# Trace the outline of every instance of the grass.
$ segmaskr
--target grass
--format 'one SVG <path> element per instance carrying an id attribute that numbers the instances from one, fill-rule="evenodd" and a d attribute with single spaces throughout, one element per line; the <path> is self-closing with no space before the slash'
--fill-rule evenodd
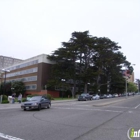
<path id="1" fill-rule="evenodd" d="M 64 98 L 60 97 L 62 98 L 58 97 L 60 98 L 54 98 L 54 100 L 72 100 L 74 98 Z"/>

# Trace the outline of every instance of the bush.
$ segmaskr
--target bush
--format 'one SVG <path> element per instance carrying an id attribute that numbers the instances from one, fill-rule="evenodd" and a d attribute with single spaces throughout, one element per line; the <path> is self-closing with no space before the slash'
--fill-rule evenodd
<path id="1" fill-rule="evenodd" d="M 51 96 L 53 95 L 47 94 L 42 95 L 46 97 L 50 100 L 54 100 L 55 99 Z M 33 97 L 34 96 L 42 96 L 40 95 L 35 94 L 31 95 L 28 95 L 26 99 L 29 98 Z"/>
<path id="2" fill-rule="evenodd" d="M 3 101 L 7 100 L 8 102 L 8 97 L 5 95 L 3 95 L 2 100 Z"/>
<path id="3" fill-rule="evenodd" d="M 33 95 L 28 95 L 27 97 L 40 96 L 36 94 L 31 94 Z"/>
<path id="4" fill-rule="evenodd" d="M 6 104 L 10 102 L 8 100 L 4 100 L 3 99 L 2 104 Z"/>
<path id="5" fill-rule="evenodd" d="M 53 100 L 53 99 L 52 95 L 48 94 L 44 94 L 46 95 L 42 95 L 48 98 L 46 99 L 52 100 Z"/>
<path id="6" fill-rule="evenodd" d="M 35 95 L 29 95 L 26 97 L 33 97 Z"/>
<path id="7" fill-rule="evenodd" d="M 28 100 L 26 98 L 22 98 L 22 102 L 24 102 Z"/>

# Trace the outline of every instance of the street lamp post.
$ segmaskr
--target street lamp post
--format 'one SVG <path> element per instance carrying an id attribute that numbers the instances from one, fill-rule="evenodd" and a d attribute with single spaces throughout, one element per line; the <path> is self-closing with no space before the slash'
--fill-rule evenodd
<path id="1" fill-rule="evenodd" d="M 47 93 L 47 85 L 45 85 L 46 95 Z"/>
<path id="2" fill-rule="evenodd" d="M 126 96 L 127 98 L 127 77 L 125 77 L 125 86 Z"/>
<path id="3" fill-rule="evenodd" d="M 98 89 L 98 94 L 100 94 L 100 89 Z"/>

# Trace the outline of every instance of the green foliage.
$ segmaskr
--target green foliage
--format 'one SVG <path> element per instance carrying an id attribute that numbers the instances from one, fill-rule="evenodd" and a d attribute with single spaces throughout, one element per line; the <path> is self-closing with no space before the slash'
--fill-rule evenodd
<path id="1" fill-rule="evenodd" d="M 17 97 L 20 93 L 24 94 L 26 90 L 25 85 L 22 81 L 16 81 L 12 83 L 13 93 L 14 91 L 17 95 Z"/>
<path id="2" fill-rule="evenodd" d="M 6 82 L 5 85 L 3 81 L 0 85 L 0 93 L 4 95 L 11 95 L 11 82 Z"/>
<path id="3" fill-rule="evenodd" d="M 36 96 L 41 96 L 37 94 L 33 94 L 31 95 L 26 96 L 30 98 Z"/>
<path id="4" fill-rule="evenodd" d="M 6 104 L 10 102 L 8 100 L 4 100 L 3 99 L 2 104 Z"/>
<path id="5" fill-rule="evenodd" d="M 9 103 L 7 95 L 3 95 L 2 100 L 2 104 L 6 104 Z"/>
<path id="6" fill-rule="evenodd" d="M 26 97 L 32 97 L 37 95 L 29 95 Z"/>
<path id="7" fill-rule="evenodd" d="M 3 101 L 7 100 L 8 102 L 8 97 L 5 95 L 3 95 L 2 100 Z"/>
<path id="8" fill-rule="evenodd" d="M 54 100 L 53 96 L 49 94 L 44 94 L 43 96 L 47 97 L 47 99 L 52 100 Z"/>
<path id="9" fill-rule="evenodd" d="M 53 87 L 54 85 L 60 87 L 61 90 L 63 86 L 67 89 L 66 90 L 70 89 L 72 85 L 74 88 L 74 93 L 76 92 L 75 87 L 79 87 L 79 91 L 80 91 L 80 87 L 84 87 L 84 92 L 87 92 L 89 82 L 91 86 L 89 87 L 95 90 L 96 93 L 99 89 L 103 89 L 107 91 L 107 85 L 109 80 L 109 84 L 110 90 L 119 92 L 119 87 L 121 92 L 124 89 L 123 82 L 121 82 L 121 79 L 123 79 L 122 74 L 120 74 L 120 72 L 122 68 L 121 64 L 125 65 L 132 70 L 131 63 L 127 61 L 125 56 L 119 50 L 121 47 L 115 42 L 106 37 L 94 37 L 90 35 L 88 31 L 83 31 L 85 32 L 74 32 L 73 31 L 72 36 L 68 42 L 64 42 L 62 43 L 62 47 L 55 51 L 52 55 L 48 55 L 48 59 L 49 59 L 56 62 L 52 68 L 52 72 L 53 74 L 52 79 L 46 84 L 50 86 L 48 87 Z M 62 82 L 61 79 L 65 79 L 66 82 Z M 72 82 L 71 83 L 67 80 L 72 80 Z M 116 85 L 119 84 L 119 86 Z"/>
<path id="10" fill-rule="evenodd" d="M 22 98 L 22 102 L 23 102 L 27 101 L 26 98 Z"/>
<path id="11" fill-rule="evenodd" d="M 130 92 L 136 92 L 137 90 L 137 86 L 133 83 L 129 82 L 128 85 L 127 91 Z"/>

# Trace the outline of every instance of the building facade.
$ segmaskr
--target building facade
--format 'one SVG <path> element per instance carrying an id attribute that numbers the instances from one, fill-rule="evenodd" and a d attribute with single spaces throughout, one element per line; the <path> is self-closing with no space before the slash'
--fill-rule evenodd
<path id="1" fill-rule="evenodd" d="M 10 66 L 23 61 L 23 60 L 15 58 L 4 56 L 0 55 L 0 69 Z"/>
<path id="2" fill-rule="evenodd" d="M 42 91 L 44 88 L 47 82 L 51 77 L 51 70 L 52 64 L 54 64 L 55 63 L 47 59 L 47 55 L 46 54 L 42 54 L 25 60 L 21 62 L 8 67 L 3 68 L 7 71 L 11 71 L 10 72 L 6 72 L 6 82 L 23 81 L 25 83 L 27 94 L 36 94 Z M 2 77 L 4 81 L 4 79 L 5 75 L 3 72 Z"/>
<path id="3" fill-rule="evenodd" d="M 130 82 L 134 83 L 134 71 L 130 76 L 129 74 L 128 82 Z"/>

